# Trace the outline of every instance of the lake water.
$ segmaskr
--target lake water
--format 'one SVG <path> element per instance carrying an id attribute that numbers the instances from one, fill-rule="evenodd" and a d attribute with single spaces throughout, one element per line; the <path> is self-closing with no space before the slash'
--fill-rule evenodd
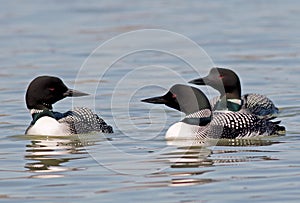
<path id="1" fill-rule="evenodd" d="M 300 94 L 299 90 L 300 62 L 300 1 L 241 1 L 237 0 L 221 1 L 111 1 L 36 1 L 30 0 L 25 2 L 11 1 L 2 2 L 0 9 L 0 57 L 1 61 L 0 78 L 0 127 L 1 131 L 0 144 L 0 202 L 178 202 L 182 203 L 199 202 L 299 202 L 300 176 Z M 181 114 L 169 108 L 142 103 L 141 99 L 162 94 L 173 84 L 187 81 L 207 74 L 210 68 L 215 65 L 232 68 L 241 76 L 243 93 L 254 92 L 264 94 L 271 98 L 280 109 L 279 119 L 287 130 L 285 136 L 245 140 L 212 140 L 204 144 L 188 141 L 169 142 L 164 139 L 164 134 L 170 125 L 182 118 Z M 37 75 L 55 75 L 61 77 L 68 86 L 90 93 L 92 96 L 60 101 L 53 107 L 58 111 L 65 111 L 75 106 L 86 106 L 93 109 L 115 128 L 115 133 L 110 135 L 96 134 L 65 137 L 24 136 L 24 132 L 31 119 L 24 102 L 24 96 L 28 83 Z M 210 98 L 218 94 L 213 89 L 201 87 Z"/>

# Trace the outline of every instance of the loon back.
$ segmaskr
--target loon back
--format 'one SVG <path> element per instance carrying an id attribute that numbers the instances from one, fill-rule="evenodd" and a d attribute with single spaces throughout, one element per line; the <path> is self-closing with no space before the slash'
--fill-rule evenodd
<path id="1" fill-rule="evenodd" d="M 248 111 L 248 112 L 258 116 L 263 117 L 270 118 L 277 115 L 279 112 L 279 110 L 270 99 L 263 95 L 257 94 L 246 94 L 242 96 L 243 106 L 242 104 L 242 109 L 244 109 Z"/>
<path id="2" fill-rule="evenodd" d="M 281 122 L 273 122 L 269 120 L 264 118 L 260 118 L 252 114 L 239 112 L 214 112 L 212 120 L 208 124 L 204 125 L 200 125 L 195 122 L 189 122 L 190 116 L 186 116 L 183 120 L 172 125 L 168 130 L 166 134 L 166 139 L 207 139 L 205 138 L 224 139 L 247 138 L 252 137 L 263 136 L 280 135 L 284 134 L 285 130 L 283 126 L 277 125 Z M 197 116 L 192 118 L 196 121 L 207 117 L 206 116 L 202 117 Z M 197 114 L 201 116 L 201 113 Z"/>
<path id="3" fill-rule="evenodd" d="M 205 132 L 209 137 L 216 138 L 224 138 L 228 139 L 241 138 L 246 138 L 258 136 L 262 136 L 281 135 L 285 130 L 284 126 L 277 125 L 281 122 L 273 122 L 268 119 L 258 117 L 252 114 L 240 112 L 233 112 L 221 113 L 215 112 L 212 120 Z"/>
<path id="4" fill-rule="evenodd" d="M 211 99 L 210 102 L 211 106 L 214 111 L 226 110 L 235 112 L 239 111 L 240 112 L 247 112 L 251 114 L 253 114 L 261 118 L 275 118 L 279 112 L 279 110 L 270 99 L 263 95 L 259 94 L 246 94 L 241 97 L 241 100 L 237 100 L 236 99 L 237 103 L 233 103 L 232 100 L 226 100 L 226 101 L 225 105 L 222 100 L 225 98 L 220 99 L 220 97 L 218 96 Z"/>
<path id="5" fill-rule="evenodd" d="M 77 107 L 70 111 L 69 111 L 63 114 L 63 117 L 58 119 L 59 124 L 60 123 L 64 123 L 68 125 L 70 134 L 82 134 L 92 132 L 94 132 L 113 133 L 113 130 L 111 126 L 107 125 L 105 121 L 96 114 L 91 111 L 90 109 L 82 107 Z"/>

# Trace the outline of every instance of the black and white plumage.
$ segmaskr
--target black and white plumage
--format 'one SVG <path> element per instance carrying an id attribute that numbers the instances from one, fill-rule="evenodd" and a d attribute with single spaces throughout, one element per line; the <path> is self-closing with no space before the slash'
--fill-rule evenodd
<path id="1" fill-rule="evenodd" d="M 70 89 L 62 82 L 62 80 L 56 77 L 46 76 L 39 76 L 32 81 L 29 86 L 26 93 L 26 104 L 28 109 L 29 109 L 33 119 L 25 134 L 36 135 L 67 135 L 94 132 L 112 133 L 113 131 L 112 127 L 106 124 L 104 120 L 100 118 L 88 108 L 80 107 L 74 108 L 73 110 L 62 113 L 52 111 L 52 105 L 63 98 L 68 97 L 84 96 L 89 94 Z"/>
<path id="2" fill-rule="evenodd" d="M 263 95 L 257 94 L 246 94 L 241 97 L 241 86 L 239 78 L 235 72 L 231 70 L 223 68 L 212 68 L 209 73 L 208 76 L 190 81 L 190 83 L 201 85 L 208 85 L 214 88 L 220 92 L 220 97 L 211 102 L 214 110 L 227 110 L 236 112 L 237 111 L 246 111 L 252 114 L 262 117 L 269 118 L 273 117 L 278 113 L 278 109 L 270 99 Z"/>
<path id="3" fill-rule="evenodd" d="M 252 114 L 240 112 L 235 112 L 219 113 L 215 112 L 212 120 L 209 127 L 201 132 L 199 132 L 200 135 L 204 133 L 206 136 L 214 138 L 225 138 L 229 139 L 240 138 L 248 138 L 250 137 L 261 136 L 278 135 L 285 131 L 284 127 L 277 125 L 281 122 L 273 122 L 269 120 L 264 118 L 260 118 Z"/>
<path id="4" fill-rule="evenodd" d="M 186 114 L 185 118 L 181 121 L 174 124 L 169 128 L 166 134 L 166 139 L 183 139 L 190 138 L 194 139 L 217 138 L 226 138 L 230 139 L 247 137 L 260 136 L 278 135 L 286 129 L 278 124 L 280 122 L 273 122 L 265 118 L 259 118 L 258 116 L 245 112 L 212 112 L 210 104 L 207 98 L 202 91 L 196 88 L 184 85 L 177 84 L 172 87 L 165 95 L 142 100 L 142 102 L 161 104 L 163 104 L 180 111 Z"/>
<path id="5" fill-rule="evenodd" d="M 278 114 L 279 110 L 270 99 L 263 95 L 252 93 L 253 94 L 248 94 L 242 95 L 241 99 L 242 99 L 243 102 L 242 109 L 247 109 L 247 111 L 253 114 L 260 116 L 270 117 L 274 116 Z"/>
<path id="6" fill-rule="evenodd" d="M 72 134 L 82 134 L 91 132 L 95 131 L 97 132 L 110 133 L 114 132 L 111 126 L 107 125 L 105 121 L 96 114 L 92 112 L 92 110 L 88 108 L 82 107 L 75 107 L 73 110 L 63 113 L 62 116 L 57 118 L 59 123 L 65 123 L 68 125 L 69 131 Z"/>

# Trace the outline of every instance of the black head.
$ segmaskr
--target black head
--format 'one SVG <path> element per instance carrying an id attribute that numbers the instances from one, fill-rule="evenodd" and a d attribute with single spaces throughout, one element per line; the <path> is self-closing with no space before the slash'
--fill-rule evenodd
<path id="1" fill-rule="evenodd" d="M 28 109 L 42 109 L 40 110 L 48 109 L 52 109 L 52 104 L 53 104 L 62 99 L 66 97 L 79 96 L 84 96 L 89 94 L 70 89 L 64 84 L 62 80 L 56 77 L 46 76 L 40 76 L 36 78 L 29 84 L 26 94 L 26 104 Z"/>
<path id="2" fill-rule="evenodd" d="M 220 92 L 222 97 L 226 94 L 227 99 L 240 99 L 241 95 L 241 87 L 239 78 L 235 72 L 229 69 L 221 68 L 212 68 L 209 73 L 208 76 L 190 81 L 189 83 L 192 83 L 198 85 L 208 85 L 214 88 Z"/>
<path id="3" fill-rule="evenodd" d="M 211 110 L 211 107 L 209 102 L 207 98 L 202 91 L 196 88 L 190 86 L 178 84 L 172 86 L 170 90 L 164 95 L 162 96 L 154 97 L 142 100 L 140 101 L 144 102 L 158 104 L 165 104 L 165 105 L 185 113 L 185 114 L 189 114 L 200 111 L 200 110 L 207 109 Z"/>

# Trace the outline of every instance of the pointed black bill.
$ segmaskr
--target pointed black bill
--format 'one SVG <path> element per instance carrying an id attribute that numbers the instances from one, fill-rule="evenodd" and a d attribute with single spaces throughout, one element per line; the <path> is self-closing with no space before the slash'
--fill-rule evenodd
<path id="1" fill-rule="evenodd" d="M 188 82 L 194 84 L 199 85 L 206 85 L 205 80 L 204 82 L 204 78 L 197 78 L 199 79 L 195 79 Z"/>
<path id="2" fill-rule="evenodd" d="M 71 89 L 68 89 L 63 95 L 66 97 L 76 97 L 85 96 L 89 95 L 89 94 L 75 90 Z"/>
<path id="3" fill-rule="evenodd" d="M 149 103 L 158 104 L 166 104 L 168 101 L 163 97 L 165 96 L 157 96 L 159 97 L 154 97 L 146 99 L 141 100 L 141 102 Z"/>

